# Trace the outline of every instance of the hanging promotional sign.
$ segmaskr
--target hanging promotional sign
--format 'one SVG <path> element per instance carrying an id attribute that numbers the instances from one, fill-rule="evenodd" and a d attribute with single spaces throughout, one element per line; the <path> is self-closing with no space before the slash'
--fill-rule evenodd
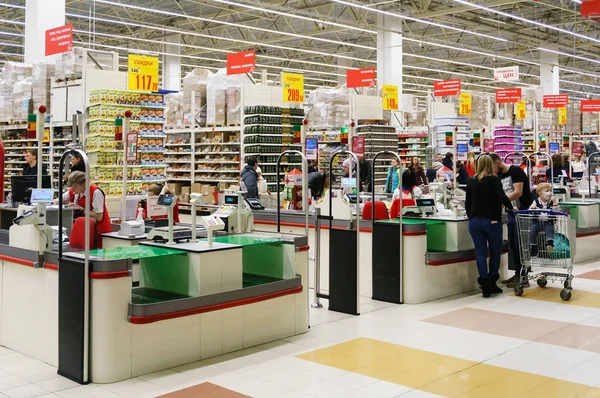
<path id="1" fill-rule="evenodd" d="M 73 39 L 72 32 L 72 24 L 62 26 L 46 30 L 45 35 L 45 55 L 48 56 L 62 53 L 67 52 L 72 50 Z"/>
<path id="2" fill-rule="evenodd" d="M 577 141 L 579 142 L 573 142 L 572 147 L 572 154 L 575 155 L 582 156 L 584 152 L 584 149 L 583 142 Z"/>
<path id="3" fill-rule="evenodd" d="M 282 77 L 283 87 L 283 102 L 289 102 L 304 103 L 304 78 L 303 74 L 289 73 L 284 72 Z"/>
<path id="4" fill-rule="evenodd" d="M 159 61 L 157 57 L 145 56 L 143 55 L 129 54 L 128 59 L 128 91 L 150 91 L 154 92 L 158 91 L 158 79 Z"/>
<path id="5" fill-rule="evenodd" d="M 567 94 L 563 94 L 561 95 L 544 95 L 543 98 L 543 107 L 546 108 L 560 108 L 567 107 L 569 98 Z"/>
<path id="6" fill-rule="evenodd" d="M 580 103 L 580 111 L 583 112 L 600 112 L 600 100 L 582 100 Z"/>
<path id="7" fill-rule="evenodd" d="M 512 67 L 496 68 L 494 70 L 494 81 L 503 82 L 515 81 L 519 81 L 519 66 L 510 66 Z"/>
<path id="8" fill-rule="evenodd" d="M 496 103 L 516 103 L 520 101 L 522 97 L 522 88 L 501 88 L 496 90 Z"/>
<path id="9" fill-rule="evenodd" d="M 484 150 L 482 150 L 486 153 L 489 153 L 494 151 L 494 139 L 484 139 Z"/>
<path id="10" fill-rule="evenodd" d="M 359 158 L 360 158 L 364 157 L 365 143 L 365 137 L 363 136 L 355 136 L 353 137 L 352 138 L 352 152 Z"/>
<path id="11" fill-rule="evenodd" d="M 384 84 L 382 88 L 382 94 L 383 110 L 398 110 L 399 103 L 398 100 L 398 86 L 392 85 Z"/>
<path id="12" fill-rule="evenodd" d="M 346 83 L 348 88 L 367 87 L 375 85 L 375 68 L 364 68 L 356 70 L 347 70 L 347 76 Z"/>
<path id="13" fill-rule="evenodd" d="M 138 140 L 138 133 L 134 132 L 127 133 L 126 142 L 127 147 L 126 154 L 126 162 L 137 162 Z"/>
<path id="14" fill-rule="evenodd" d="M 318 139 L 316 138 L 306 138 L 305 141 L 305 155 L 308 161 L 309 160 L 317 160 L 318 158 Z"/>
<path id="15" fill-rule="evenodd" d="M 516 119 L 520 120 L 524 120 L 526 117 L 526 101 L 524 100 L 520 100 L 516 105 Z"/>
<path id="16" fill-rule="evenodd" d="M 561 125 L 566 125 L 567 123 L 567 109 L 564 107 L 560 108 L 558 108 L 558 124 Z"/>
<path id="17" fill-rule="evenodd" d="M 459 114 L 462 115 L 470 115 L 472 112 L 472 97 L 470 93 L 462 92 L 461 91 L 459 98 Z"/>
<path id="18" fill-rule="evenodd" d="M 555 154 L 559 152 L 560 148 L 560 146 L 558 142 L 550 142 L 549 146 L 550 152 L 551 154 Z"/>
<path id="19" fill-rule="evenodd" d="M 434 81 L 434 96 L 452 96 L 459 95 L 461 90 L 461 80 L 458 79 L 456 80 Z"/>
<path id="20" fill-rule="evenodd" d="M 227 75 L 251 73 L 255 71 L 255 50 L 236 53 L 232 53 L 227 55 Z"/>

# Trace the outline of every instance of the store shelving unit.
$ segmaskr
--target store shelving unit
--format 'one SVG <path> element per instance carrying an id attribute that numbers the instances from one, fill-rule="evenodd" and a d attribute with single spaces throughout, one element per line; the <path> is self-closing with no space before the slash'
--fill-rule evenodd
<path id="1" fill-rule="evenodd" d="M 163 96 L 150 93 L 142 93 L 113 90 L 95 90 L 90 92 L 89 103 L 86 114 L 87 118 L 87 126 L 84 146 L 91 163 L 90 172 L 92 182 L 102 189 L 109 196 L 122 196 L 122 165 L 124 160 L 122 142 L 114 140 L 114 131 L 115 119 L 124 117 L 126 111 L 130 110 L 132 114 L 130 121 L 130 130 L 138 133 L 138 161 L 128 166 L 128 194 L 137 195 L 144 193 L 152 183 L 164 183 L 167 167 L 164 161 L 166 148 L 165 143 L 167 137 L 164 131 L 164 105 Z"/>
<path id="2" fill-rule="evenodd" d="M 306 132 L 306 138 L 317 138 L 318 142 L 318 161 L 316 166 L 320 172 L 328 172 L 330 159 L 332 154 L 342 149 L 346 149 L 347 145 L 342 142 L 342 133 L 340 128 L 336 129 L 330 127 L 321 129 L 312 127 L 309 131 Z M 342 174 L 342 168 L 341 163 L 344 162 L 338 159 L 333 170 L 334 174 Z"/>
<path id="3" fill-rule="evenodd" d="M 411 158 L 418 157 L 422 165 L 425 165 L 427 156 L 428 134 L 426 127 L 418 127 L 416 128 L 404 128 L 398 135 L 398 140 L 397 149 L 398 153 L 402 159 L 403 166 L 406 167 L 410 164 Z"/>
<path id="4" fill-rule="evenodd" d="M 274 188 L 277 184 L 276 165 L 278 155 L 287 150 L 302 150 L 302 143 L 294 143 L 294 128 L 299 128 L 304 118 L 304 113 L 302 109 L 263 105 L 245 106 L 244 112 L 243 153 L 244 164 L 250 155 L 257 157 L 268 187 Z M 288 165 L 281 168 L 282 177 L 288 169 Z"/>
<path id="5" fill-rule="evenodd" d="M 356 136 L 365 138 L 365 159 L 372 159 L 375 154 L 381 151 L 388 151 L 395 152 L 398 148 L 398 133 L 396 127 L 390 126 L 386 120 L 371 120 L 363 119 L 358 121 L 356 129 Z M 381 156 L 374 165 L 375 171 L 374 186 L 380 186 L 385 185 L 387 172 L 385 171 L 389 164 L 390 157 L 385 156 Z"/>
<path id="6" fill-rule="evenodd" d="M 453 118 L 445 117 L 443 118 L 435 118 L 434 135 L 436 144 L 437 152 L 443 154 L 454 151 L 454 147 L 458 144 L 467 144 L 468 146 L 471 136 L 471 131 L 468 118 Z M 454 146 L 450 146 L 446 145 L 446 133 L 450 133 L 454 131 L 457 127 L 458 129 L 456 132 Z"/>
<path id="7" fill-rule="evenodd" d="M 217 183 L 221 182 L 230 183 L 236 183 L 239 181 L 240 151 L 240 126 L 231 126 L 229 127 L 203 128 L 197 130 L 194 136 L 195 142 L 194 160 L 195 164 L 194 179 L 195 182 Z"/>
<path id="8" fill-rule="evenodd" d="M 497 126 L 494 130 L 494 152 L 498 154 L 502 158 L 503 158 L 510 153 L 517 152 L 522 152 L 524 148 L 521 128 L 512 126 Z"/>

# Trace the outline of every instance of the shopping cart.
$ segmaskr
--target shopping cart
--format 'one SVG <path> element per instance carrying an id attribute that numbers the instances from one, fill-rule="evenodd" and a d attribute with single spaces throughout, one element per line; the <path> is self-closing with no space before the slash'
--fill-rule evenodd
<path id="1" fill-rule="evenodd" d="M 575 255 L 575 229 L 570 227 L 570 221 L 567 214 L 548 210 L 528 210 L 515 212 L 516 224 L 519 242 L 522 267 L 520 278 L 514 289 L 516 296 L 522 296 L 525 282 L 535 279 L 539 287 L 547 287 L 548 281 L 553 282 L 558 281 L 563 284 L 564 288 L 560 293 L 560 297 L 566 302 L 571 298 L 573 259 Z M 549 228 L 554 232 L 553 245 L 547 246 L 546 230 L 550 233 Z M 549 270 L 536 273 L 532 271 L 536 268 L 543 268 Z M 566 272 L 551 272 L 553 269 L 561 269 Z"/>

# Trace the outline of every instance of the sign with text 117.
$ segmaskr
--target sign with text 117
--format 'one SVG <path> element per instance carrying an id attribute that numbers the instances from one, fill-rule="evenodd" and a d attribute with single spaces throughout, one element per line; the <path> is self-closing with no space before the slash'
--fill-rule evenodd
<path id="1" fill-rule="evenodd" d="M 382 95 L 383 109 L 386 110 L 394 110 L 392 111 L 398 110 L 399 103 L 398 102 L 398 86 L 385 84 L 382 87 Z"/>
<path id="2" fill-rule="evenodd" d="M 159 61 L 157 57 L 146 56 L 142 55 L 130 54 L 128 57 L 128 91 L 150 91 L 154 92 L 158 91 L 158 79 Z"/>
<path id="3" fill-rule="evenodd" d="M 283 87 L 283 101 L 287 102 L 304 103 L 304 79 L 303 74 L 288 73 L 284 72 L 282 77 Z"/>
<path id="4" fill-rule="evenodd" d="M 459 98 L 459 114 L 462 115 L 470 115 L 472 112 L 472 97 L 470 93 L 462 92 L 461 91 Z"/>

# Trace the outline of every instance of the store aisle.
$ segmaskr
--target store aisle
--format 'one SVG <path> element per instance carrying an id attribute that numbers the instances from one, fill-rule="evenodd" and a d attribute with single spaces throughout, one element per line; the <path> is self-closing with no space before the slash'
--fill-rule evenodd
<path id="1" fill-rule="evenodd" d="M 363 299 L 363 315 L 357 317 L 311 309 L 313 325 L 309 333 L 237 352 L 112 384 L 80 386 L 57 375 L 55 368 L 4 348 L 0 348 L 0 397 L 20 398 L 37 397 L 151 397 L 165 395 L 169 398 L 205 397 L 209 398 L 250 397 L 290 398 L 331 397 L 361 398 L 470 397 L 600 397 L 600 306 L 597 298 L 600 294 L 600 262 L 577 266 L 572 302 L 556 301 L 558 285 L 544 291 L 536 287 L 527 290 L 524 297 L 517 297 L 508 292 L 490 299 L 483 299 L 475 292 L 421 305 L 391 305 Z"/>

